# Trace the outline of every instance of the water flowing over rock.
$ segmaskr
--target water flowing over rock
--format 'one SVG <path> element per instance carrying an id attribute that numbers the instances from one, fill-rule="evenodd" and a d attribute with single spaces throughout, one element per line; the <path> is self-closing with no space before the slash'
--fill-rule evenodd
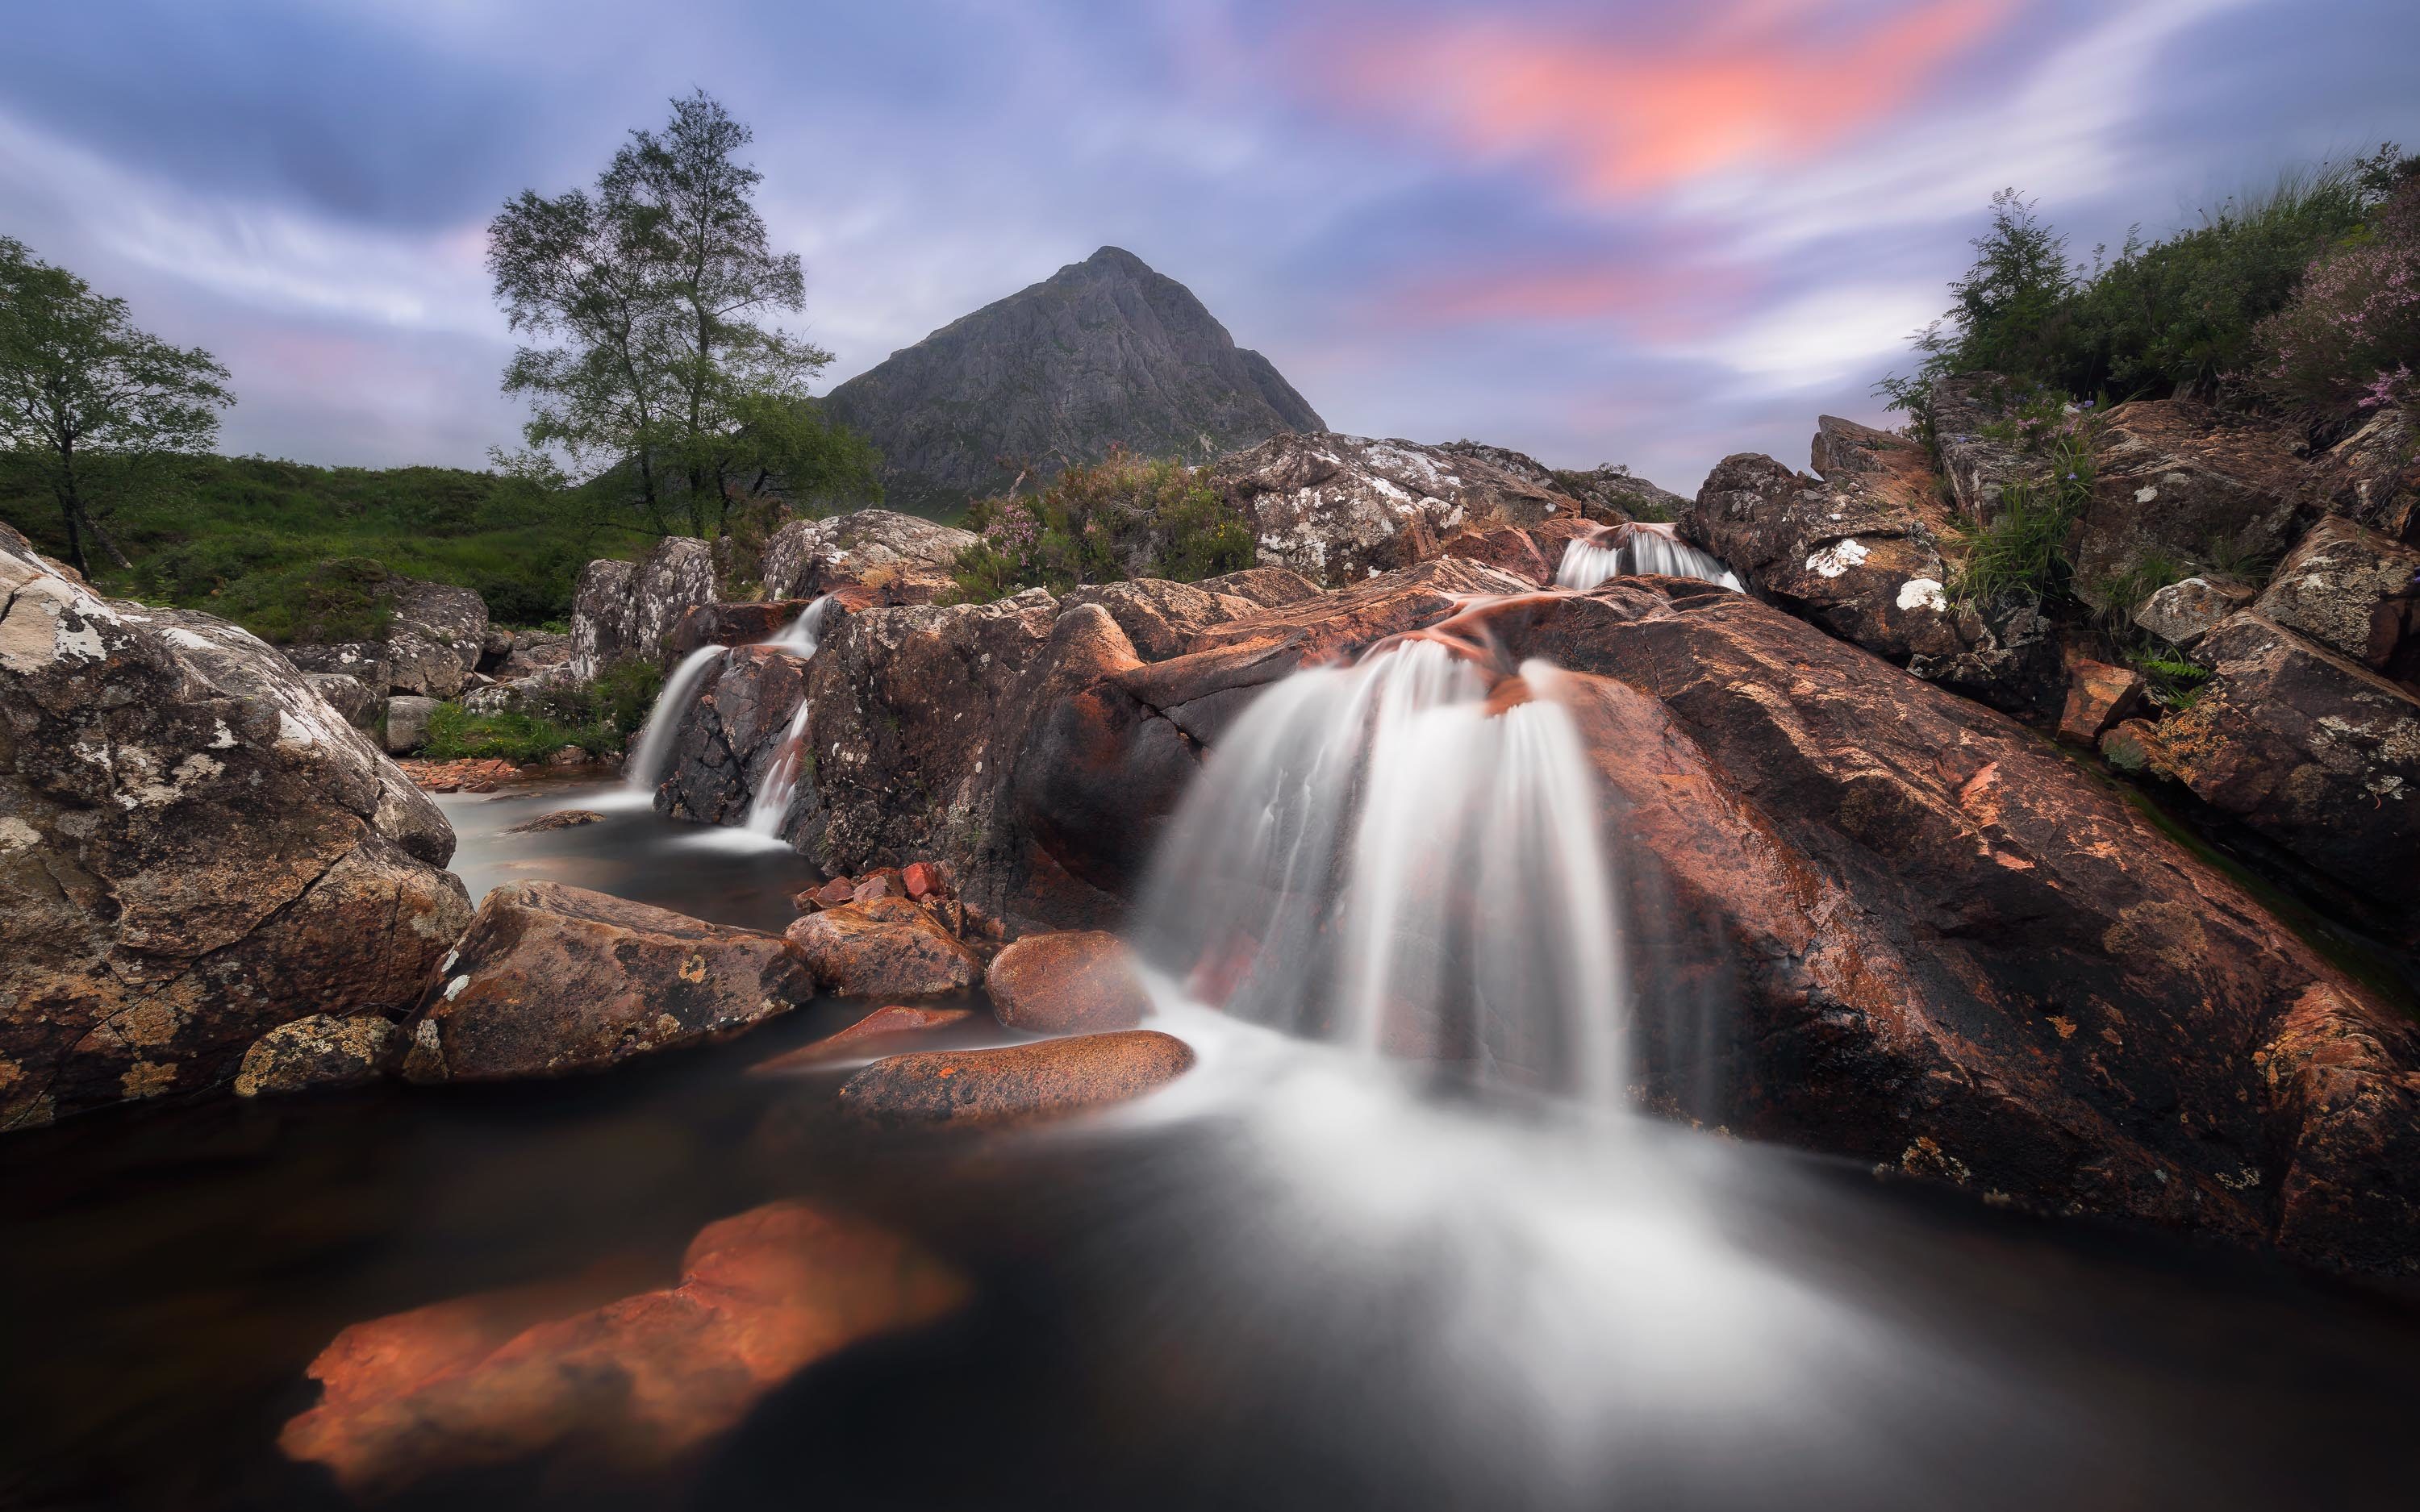
<path id="1" fill-rule="evenodd" d="M 837 593 L 870 605 L 926 604 L 951 586 L 957 557 L 979 539 L 971 532 L 892 510 L 867 509 L 823 519 L 787 521 L 766 547 L 762 571 L 764 593 L 772 598 L 807 598 Z"/>
<path id="2" fill-rule="evenodd" d="M 706 923 L 679 914 L 556 883 L 520 881 L 491 890 L 411 1025 L 411 1043 L 403 1074 L 416 1082 L 463 1081 L 554 1074 L 604 1068 L 631 1057 L 732 1033 L 797 1006 L 813 995 L 814 983 L 806 962 L 778 936 Z"/>
<path id="3" fill-rule="evenodd" d="M 1742 582 L 1720 559 L 1679 538 L 1670 526 L 1627 524 L 1599 529 L 1570 541 L 1551 579 L 1556 586 L 1579 590 L 1591 589 L 1618 576 L 1644 574 L 1690 578 L 1743 592 Z"/>
<path id="4" fill-rule="evenodd" d="M 268 1029 L 308 1012 L 402 1012 L 470 916 L 461 884 L 442 869 L 453 851 L 453 833 L 434 806 L 266 643 L 209 615 L 101 599 L 54 569 L 18 534 L 0 526 L 0 1127 L 28 1126 L 97 1105 L 201 1088 L 230 1078 L 244 1049 Z"/>
<path id="5" fill-rule="evenodd" d="M 1241 347 L 1189 291 L 1123 249 L 1104 246 L 1085 260 L 950 324 L 833 390 L 823 404 L 830 415 L 867 437 L 882 455 L 886 498 L 905 507 L 936 513 L 962 506 L 970 496 L 998 491 L 1008 483 L 1001 458 L 1022 458 L 1047 473 L 1068 462 L 1098 461 L 1113 442 L 1143 455 L 1215 455 L 1284 431 L 1323 431 L 1319 416 L 1260 353 Z"/>
<path id="6" fill-rule="evenodd" d="M 1211 471 L 1210 486 L 1251 524 L 1260 563 L 1290 569 L 1327 588 L 1346 585 L 1438 556 L 1445 542 L 1461 532 L 1537 526 L 1552 519 L 1586 518 L 1581 501 L 1473 455 L 1396 440 L 1379 440 L 1331 434 L 1285 434 L 1220 460 Z"/>
<path id="7" fill-rule="evenodd" d="M 868 1122 L 890 1127 L 938 1126 L 992 1128 L 1063 1118 L 1128 1101 L 1182 1075 L 1194 1065 L 1195 1054 L 1183 1041 L 1158 1031 L 1140 1029 L 1070 1037 L 997 1049 L 923 1052 L 879 1060 L 853 1075 L 840 1092 L 841 1106 Z"/>
<path id="8" fill-rule="evenodd" d="M 608 666 L 624 659 L 661 662 L 670 632 L 689 609 L 720 599 L 711 548 L 706 541 L 668 536 L 635 563 L 598 561 L 588 563 L 575 590 L 568 666 L 575 680 L 592 681 Z"/>
<path id="9" fill-rule="evenodd" d="M 719 655 L 706 651 L 691 691 L 679 683 L 668 683 L 660 717 L 669 720 L 670 743 L 645 772 L 634 757 L 628 781 L 655 792 L 658 810 L 671 817 L 706 824 L 734 825 L 748 819 L 755 796 L 781 752 L 784 735 L 809 694 L 810 658 L 779 647 L 753 644 Z"/>

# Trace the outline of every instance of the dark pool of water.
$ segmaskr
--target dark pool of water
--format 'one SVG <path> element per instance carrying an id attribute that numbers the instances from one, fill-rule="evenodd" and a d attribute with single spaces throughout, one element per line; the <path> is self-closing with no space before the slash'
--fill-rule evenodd
<path id="1" fill-rule="evenodd" d="M 834 1115 L 838 1072 L 768 1080 L 745 1069 L 845 1022 L 852 1009 L 818 1004 L 739 1040 L 592 1077 L 485 1088 L 374 1089 L 266 1103 L 215 1099 L 87 1118 L 0 1143 L 0 1506 L 312 1507 L 347 1505 L 318 1469 L 280 1458 L 277 1429 L 316 1398 L 302 1367 L 347 1324 L 464 1294 L 617 1264 L 640 1286 L 664 1286 L 700 1227 L 782 1196 L 865 1214 L 912 1235 L 972 1279 L 972 1303 L 942 1322 L 848 1348 L 803 1370 L 699 1457 L 657 1478 L 589 1474 L 561 1464 L 430 1480 L 400 1504 L 438 1506 L 908 1507 L 2409 1507 L 2420 1468 L 2410 1402 L 2420 1316 L 2410 1299 L 2121 1227 L 2042 1221 L 1846 1166 L 1670 1130 L 1562 1127 L 1521 1108 L 1441 1107 L 1330 1053 L 1178 1020 L 1205 1063 L 1166 1094 L 1093 1124 L 986 1140 L 871 1138 Z M 469 869 L 597 884 L 739 923 L 783 918 L 747 887 L 786 887 L 797 863 L 684 850 L 636 815 L 511 847 L 454 804 Z M 655 856 L 641 866 L 602 845 L 614 837 Z"/>

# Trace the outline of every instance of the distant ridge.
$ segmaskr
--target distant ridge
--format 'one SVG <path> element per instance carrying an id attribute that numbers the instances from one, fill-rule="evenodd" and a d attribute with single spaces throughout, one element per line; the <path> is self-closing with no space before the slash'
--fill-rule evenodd
<path id="1" fill-rule="evenodd" d="M 1123 249 L 1104 246 L 1087 259 L 951 323 L 831 392 L 825 409 L 866 437 L 883 454 L 887 501 L 893 507 L 947 517 L 974 495 L 1000 490 L 1011 480 L 998 465 L 1003 455 L 1027 459 L 1047 474 L 1071 462 L 1097 460 L 1115 443 L 1149 455 L 1215 456 L 1285 431 L 1325 431 L 1323 420 L 1261 353 L 1241 347 L 1190 291 Z"/>

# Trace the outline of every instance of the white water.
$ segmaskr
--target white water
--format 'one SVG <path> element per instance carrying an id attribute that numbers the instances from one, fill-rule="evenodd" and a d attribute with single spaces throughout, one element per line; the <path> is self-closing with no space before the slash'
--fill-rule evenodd
<path id="1" fill-rule="evenodd" d="M 1743 584 L 1717 557 L 1677 539 L 1668 530 L 1635 524 L 1619 527 L 1593 538 L 1574 540 L 1569 544 L 1557 572 L 1556 586 L 1585 591 L 1621 575 L 1652 574 L 1697 579 L 1740 592 Z"/>
<path id="2" fill-rule="evenodd" d="M 650 799 L 663 777 L 662 769 L 674 737 L 710 666 L 718 664 L 728 652 L 726 646 L 703 646 L 686 656 L 666 681 L 642 729 L 640 741 L 625 770 L 625 785 Z"/>
<path id="3" fill-rule="evenodd" d="M 777 840 L 806 764 L 805 735 L 812 702 L 803 694 L 771 762 L 759 778 L 743 828 L 750 834 Z M 811 659 L 818 648 L 830 600 L 829 594 L 814 600 L 783 634 L 765 644 Z"/>
<path id="4" fill-rule="evenodd" d="M 626 802 L 650 803 L 662 779 L 672 743 L 709 670 L 727 656 L 731 648 L 709 644 L 687 655 L 667 679 L 642 729 L 639 743 L 625 771 Z M 793 717 L 783 745 L 753 793 L 745 830 L 755 837 L 774 836 L 793 796 L 804 760 L 800 744 L 808 711 L 803 702 Z M 759 644 L 811 658 L 817 648 L 831 599 L 827 594 L 813 601 L 782 633 Z"/>

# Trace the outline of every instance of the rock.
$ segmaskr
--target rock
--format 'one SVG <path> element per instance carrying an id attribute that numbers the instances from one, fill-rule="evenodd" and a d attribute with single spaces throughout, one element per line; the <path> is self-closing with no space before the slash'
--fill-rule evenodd
<path id="1" fill-rule="evenodd" d="M 2062 634 L 2037 597 L 2013 595 L 1991 606 L 1960 605 L 1954 618 L 1962 650 L 1947 656 L 1918 654 L 1911 657 L 1906 668 L 1913 675 L 2009 714 L 2029 719 L 2049 720 L 2064 707 L 2065 685 Z"/>
<path id="2" fill-rule="evenodd" d="M 2086 747 L 2096 747 L 2104 732 L 2134 712 L 2143 701 L 2146 681 L 2138 671 L 2079 656 L 2071 665 L 2068 695 L 2056 732 L 2060 739 Z"/>
<path id="3" fill-rule="evenodd" d="M 2074 590 L 2093 609 L 2106 608 L 2107 588 L 2149 560 L 2204 563 L 2218 556 L 2275 557 L 2294 539 L 2298 516 L 2309 503 L 2305 468 L 2292 454 L 2292 438 L 2279 426 L 2226 415 L 2187 398 L 2127 403 L 2112 409 L 2098 439 L 2091 498 L 2074 532 Z"/>
<path id="4" fill-rule="evenodd" d="M 1133 579 L 1075 590 L 1059 600 L 1061 612 L 1085 603 L 1100 605 L 1124 631 L 1138 656 L 1148 662 L 1180 655 L 1203 629 L 1258 612 L 1263 606 L 1244 597 L 1211 593 L 1195 586 L 1158 579 Z"/>
<path id="5" fill-rule="evenodd" d="M 1631 473 L 1626 466 L 1606 463 L 1589 471 L 1551 470 L 1528 455 L 1505 448 L 1464 440 L 1445 444 L 1436 450 L 1484 462 L 1544 489 L 1562 494 L 1578 501 L 1585 517 L 1595 524 L 1617 524 L 1632 520 L 1663 521 L 1674 519 L 1688 501 Z"/>
<path id="6" fill-rule="evenodd" d="M 677 1285 L 576 1310 L 600 1288 L 597 1278 L 581 1277 L 458 1299 L 347 1327 L 306 1368 L 324 1386 L 320 1404 L 289 1420 L 277 1442 L 288 1458 L 325 1465 L 338 1487 L 358 1499 L 385 1499 L 425 1478 L 526 1462 L 544 1464 L 546 1484 L 617 1494 L 629 1489 L 618 1478 L 674 1467 L 739 1423 L 766 1394 L 810 1365 L 868 1337 L 930 1322 L 961 1305 L 969 1290 L 957 1274 L 896 1235 L 858 1218 L 780 1201 L 706 1227 L 687 1249 Z"/>
<path id="7" fill-rule="evenodd" d="M 470 916 L 460 882 L 443 871 L 454 839 L 442 814 L 279 655 L 252 635 L 207 615 L 102 599 L 48 568 L 22 536 L 0 526 L 0 1128 L 23 1127 L 107 1103 L 201 1088 L 230 1078 L 244 1049 L 268 1030 L 312 1010 L 344 1015 L 402 1011 Z"/>
<path id="8" fill-rule="evenodd" d="M 892 510 L 868 509 L 817 520 L 793 520 L 784 524 L 766 546 L 762 572 L 767 597 L 808 600 L 826 594 L 840 594 L 874 605 L 926 604 L 954 585 L 953 575 L 958 556 L 979 539 L 971 532 Z"/>
<path id="9" fill-rule="evenodd" d="M 811 969 L 823 993 L 840 997 L 919 998 L 966 991 L 981 978 L 981 964 L 973 951 L 948 934 L 917 904 L 906 899 L 882 897 L 827 908 L 793 921 L 784 936 Z"/>
<path id="10" fill-rule="evenodd" d="M 389 699 L 386 711 L 385 746 L 389 753 L 396 755 L 411 754 L 427 744 L 432 717 L 439 704 L 439 700 L 421 696 L 398 695 Z"/>
<path id="11" fill-rule="evenodd" d="M 2420 546 L 2420 415 L 2408 406 L 2383 407 L 2358 430 L 2336 444 L 2319 460 L 2315 487 L 2331 511 L 2405 544 Z"/>
<path id="12" fill-rule="evenodd" d="M 399 1067 L 406 1041 L 392 1021 L 375 1014 L 344 1016 L 314 1014 L 281 1025 L 261 1037 L 245 1052 L 232 1086 L 237 1096 L 250 1097 L 352 1087 L 378 1080 Z"/>
<path id="13" fill-rule="evenodd" d="M 357 676 L 350 673 L 306 671 L 302 673 L 303 681 L 328 703 L 344 721 L 359 729 L 374 728 L 384 710 L 385 701 L 383 694 L 376 694 Z"/>
<path id="14" fill-rule="evenodd" d="M 602 822 L 604 816 L 597 811 L 584 810 L 562 810 L 507 827 L 504 832 L 509 834 L 539 833 L 586 825 Z"/>
<path id="15" fill-rule="evenodd" d="M 1001 950 L 985 972 L 985 984 L 999 1021 L 1011 1027 L 1042 1034 L 1085 1033 L 1132 1027 L 1140 1022 L 1149 1001 L 1135 974 L 1125 945 L 1113 934 L 1096 931 L 1065 931 L 1027 934 Z"/>
<path id="16" fill-rule="evenodd" d="M 1324 590 L 1301 575 L 1281 567 L 1259 566 L 1200 580 L 1192 586 L 1216 596 L 1241 598 L 1262 609 L 1280 607 L 1315 597 Z"/>
<path id="17" fill-rule="evenodd" d="M 896 869 L 884 868 L 858 880 L 849 901 L 857 903 L 865 903 L 880 898 L 896 898 L 906 896 L 904 874 Z"/>
<path id="18" fill-rule="evenodd" d="M 1554 518 L 1585 517 L 1579 501 L 1471 455 L 1401 440 L 1376 440 L 1339 435 L 1288 433 L 1220 460 L 1210 474 L 1210 487 L 1251 523 L 1260 564 L 1288 568 L 1326 588 L 1347 585 L 1436 557 L 1444 542 L 1466 529 L 1485 532 L 1504 526 L 1528 528 Z"/>
<path id="19" fill-rule="evenodd" d="M 497 784 L 516 779 L 520 774 L 513 764 L 499 759 L 486 758 L 445 762 L 406 761 L 396 764 L 412 783 L 425 790 L 440 792 L 491 791 Z"/>
<path id="20" fill-rule="evenodd" d="M 840 1091 L 840 1105 L 861 1119 L 890 1127 L 937 1125 L 996 1127 L 1061 1118 L 1127 1101 L 1176 1078 L 1193 1065 L 1196 1056 L 1185 1042 L 1156 1030 L 1127 1031 L 1078 1036 L 997 1049 L 914 1053 L 877 1061 L 854 1074 Z"/>
<path id="21" fill-rule="evenodd" d="M 1000 459 L 1025 458 L 1046 477 L 1065 461 L 1097 461 L 1114 442 L 1145 456 L 1218 455 L 1282 431 L 1324 430 L 1319 417 L 1260 353 L 1240 347 L 1190 292 L 1120 248 L 1103 247 L 1082 262 L 957 320 L 838 387 L 822 402 L 830 414 L 865 436 L 882 455 L 886 498 L 908 508 L 931 509 L 962 505 L 970 495 L 1000 491 L 1011 481 Z"/>
<path id="22" fill-rule="evenodd" d="M 837 907 L 854 901 L 855 885 L 852 879 L 844 876 L 832 878 L 797 895 L 794 901 L 800 912 L 811 912 L 817 908 Z"/>
<path id="23" fill-rule="evenodd" d="M 1957 626 L 1939 544 L 1949 526 L 1923 448 L 1890 435 L 1829 416 L 1823 418 L 1812 447 L 1816 464 L 1829 470 L 1822 481 L 1800 477 L 1768 457 L 1742 454 L 1720 462 L 1679 518 L 1680 529 L 1738 573 L 1752 592 L 1886 659 L 1904 663 L 1914 656 L 1955 656 L 1967 648 Z"/>
<path id="24" fill-rule="evenodd" d="M 2387 677 L 2409 684 L 2420 683 L 2420 547 L 2407 545 L 2343 517 L 2329 516 L 2313 527 L 2280 566 L 2254 607 L 2257 613 Z"/>
<path id="25" fill-rule="evenodd" d="M 514 635 L 511 650 L 495 672 L 509 682 L 524 682 L 568 667 L 573 653 L 569 635 L 540 631 L 520 631 Z"/>
<path id="26" fill-rule="evenodd" d="M 2001 492 L 2009 483 L 2039 476 L 2044 469 L 2039 460 L 2027 456 L 2018 445 L 1987 433 L 2005 417 L 2001 395 L 2007 381 L 1993 374 L 1979 373 L 1937 379 L 1929 392 L 1928 404 L 1935 446 L 1941 457 L 1945 477 L 1959 513 L 1978 523 L 1989 524 L 1997 515 Z"/>
<path id="27" fill-rule="evenodd" d="M 791 649 L 744 645 L 707 669 L 675 732 L 654 803 L 660 813 L 697 823 L 722 825 L 741 823 L 750 811 L 757 790 L 786 748 L 797 711 L 809 695 L 810 660 Z"/>
<path id="28" fill-rule="evenodd" d="M 575 592 L 568 666 L 572 676 L 581 682 L 592 681 L 607 667 L 622 659 L 660 661 L 669 632 L 690 607 L 718 601 L 712 553 L 706 542 L 690 537 L 666 537 L 634 563 L 592 561 L 583 571 Z"/>
<path id="29" fill-rule="evenodd" d="M 447 702 L 461 693 L 468 676 L 453 648 L 408 628 L 397 628 L 390 636 L 383 648 L 383 665 L 388 689 L 395 695 L 422 697 Z"/>
<path id="30" fill-rule="evenodd" d="M 937 1031 L 971 1022 L 976 1016 L 972 1010 L 892 1005 L 877 1010 L 833 1034 L 750 1067 L 751 1075 L 779 1075 L 828 1066 L 837 1061 L 896 1054 L 904 1044 Z"/>
<path id="31" fill-rule="evenodd" d="M 919 861 L 910 864 L 902 871 L 901 878 L 907 896 L 912 899 L 922 899 L 945 889 L 946 880 L 940 870 L 929 863 Z"/>
<path id="32" fill-rule="evenodd" d="M 515 630 L 490 622 L 482 639 L 476 671 L 492 675 L 502 672 L 516 647 L 518 639 Z"/>
<path id="33" fill-rule="evenodd" d="M 2349 889 L 2348 903 L 2375 911 L 2380 927 L 2404 939 L 2420 938 L 2420 889 L 2413 888 L 2413 858 L 2420 856 L 2420 702 L 2412 692 L 2254 612 L 2243 612 L 2210 631 L 2195 655 L 2215 671 L 2190 707 L 2135 733 L 2149 765 Z"/>
<path id="34" fill-rule="evenodd" d="M 395 578 L 384 595 L 391 605 L 391 645 L 399 630 L 411 632 L 452 656 L 464 674 L 476 671 L 488 645 L 490 625 L 487 609 L 479 594 L 470 589 L 404 578 Z"/>
<path id="35" fill-rule="evenodd" d="M 577 745 L 566 745 L 550 752 L 545 759 L 545 765 L 557 768 L 577 766 L 588 764 L 594 758 L 588 750 Z"/>
<path id="36" fill-rule="evenodd" d="M 790 627 L 810 606 L 812 600 L 784 599 L 767 602 L 714 603 L 691 606 L 681 614 L 667 638 L 661 663 L 666 671 L 691 653 L 707 645 L 742 646 L 771 640 Z"/>
<path id="37" fill-rule="evenodd" d="M 414 1019 L 404 1075 L 414 1082 L 487 1080 L 602 1069 L 630 1057 L 729 1035 L 800 1004 L 813 995 L 814 981 L 806 961 L 781 937 L 699 921 L 672 912 L 551 882 L 518 881 L 492 889 Z"/>
<path id="38" fill-rule="evenodd" d="M 2252 589 L 2195 576 L 2159 589 L 2146 599 L 2133 617 L 2134 624 L 2183 651 L 2190 651 L 2217 625 L 2253 600 Z"/>
<path id="39" fill-rule="evenodd" d="M 1592 539 L 1604 529 L 1581 517 L 1552 519 L 1530 529 L 1504 526 L 1489 531 L 1465 531 L 1444 542 L 1438 554 L 1484 563 L 1542 588 L 1554 584 L 1569 545 L 1575 540 Z"/>

